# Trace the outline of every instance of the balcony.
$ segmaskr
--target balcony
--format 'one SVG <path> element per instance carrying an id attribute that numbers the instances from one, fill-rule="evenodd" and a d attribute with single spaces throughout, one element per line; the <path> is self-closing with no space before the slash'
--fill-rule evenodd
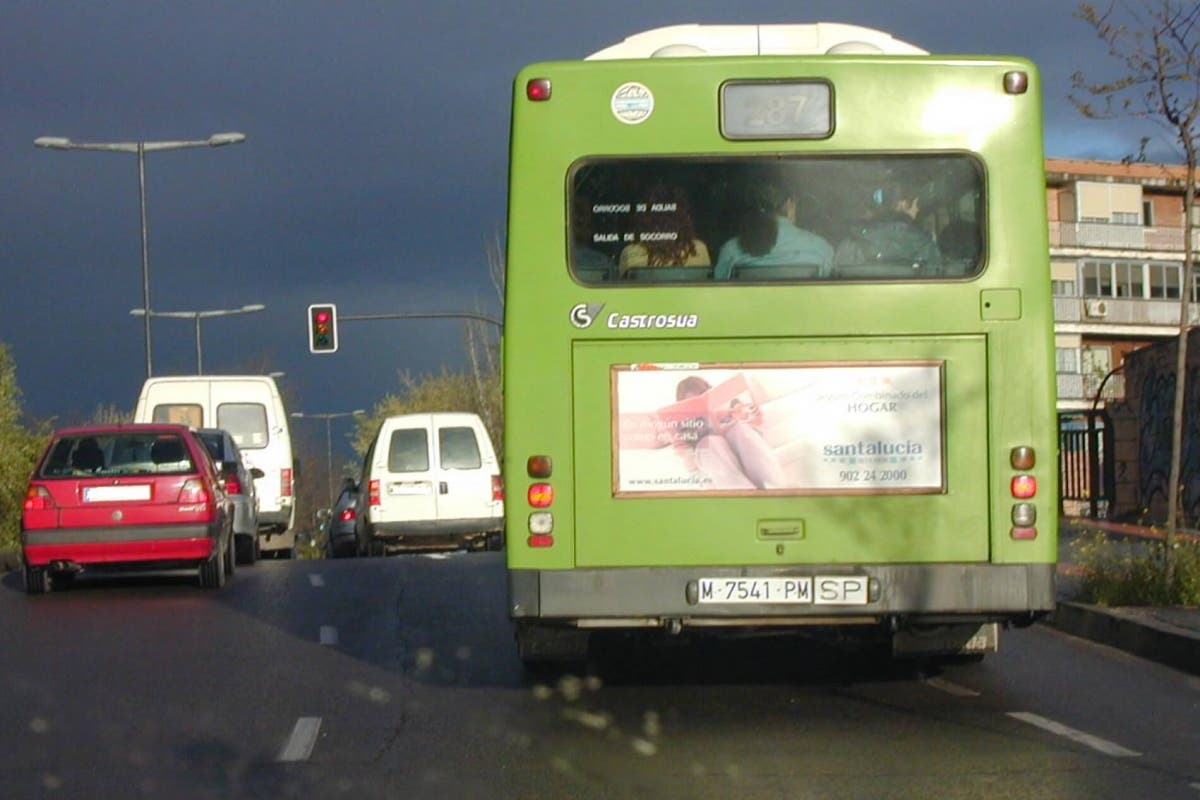
<path id="1" fill-rule="evenodd" d="M 1085 405 L 1089 407 L 1094 402 L 1104 376 L 1095 374 L 1065 373 L 1059 372 L 1057 376 L 1057 396 L 1059 405 L 1068 404 Z M 1125 376 L 1119 372 L 1110 376 L 1101 393 L 1101 401 L 1122 400 L 1125 396 Z"/>
<path id="2" fill-rule="evenodd" d="M 1182 253 L 1184 248 L 1184 228 L 1178 227 L 1123 225 L 1095 222 L 1063 222 L 1051 221 L 1049 225 L 1050 247 L 1086 247 L 1107 249 L 1164 251 Z M 1193 230 L 1193 251 L 1200 251 L 1200 226 Z"/>
<path id="3" fill-rule="evenodd" d="M 1053 298 L 1055 323 L 1106 324 L 1128 326 L 1160 326 L 1178 329 L 1180 318 L 1180 301 L 1175 298 L 1161 298 L 1145 299 L 1057 296 Z M 1198 316 L 1198 305 L 1192 304 L 1190 311 L 1191 322 L 1196 323 Z"/>

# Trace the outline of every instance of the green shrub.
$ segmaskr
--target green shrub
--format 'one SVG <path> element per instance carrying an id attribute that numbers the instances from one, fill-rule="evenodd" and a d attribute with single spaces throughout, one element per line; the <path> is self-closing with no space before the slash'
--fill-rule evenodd
<path id="1" fill-rule="evenodd" d="M 1193 541 L 1178 541 L 1174 547 L 1175 565 L 1174 581 L 1167 584 L 1164 565 L 1165 545 L 1160 541 L 1111 538 L 1102 531 L 1088 531 L 1080 536 L 1072 545 L 1077 562 L 1083 568 L 1079 598 L 1085 602 L 1106 606 L 1183 605 L 1200 605 L 1200 543 Z"/>

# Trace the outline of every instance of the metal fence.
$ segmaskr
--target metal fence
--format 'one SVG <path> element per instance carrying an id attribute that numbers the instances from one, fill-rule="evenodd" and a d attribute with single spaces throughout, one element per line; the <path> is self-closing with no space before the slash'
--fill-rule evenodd
<path id="1" fill-rule="evenodd" d="M 1106 519 L 1115 496 L 1115 470 L 1112 425 L 1106 411 L 1066 413 L 1059 416 L 1059 463 L 1060 513 L 1067 515 L 1082 515 L 1097 519 Z"/>

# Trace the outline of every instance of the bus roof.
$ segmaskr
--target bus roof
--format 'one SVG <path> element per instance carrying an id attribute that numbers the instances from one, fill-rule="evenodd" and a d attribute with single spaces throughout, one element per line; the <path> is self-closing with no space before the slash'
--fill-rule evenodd
<path id="1" fill-rule="evenodd" d="M 622 42 L 589 55 L 588 60 L 702 56 L 860 54 L 926 55 L 927 51 L 895 38 L 884 32 L 864 27 L 837 23 L 814 23 L 781 25 L 712 25 L 688 24 L 658 28 L 632 35 Z"/>

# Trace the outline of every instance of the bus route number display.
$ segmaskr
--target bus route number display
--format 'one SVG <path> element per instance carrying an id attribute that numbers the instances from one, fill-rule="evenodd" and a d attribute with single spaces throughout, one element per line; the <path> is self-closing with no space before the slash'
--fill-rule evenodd
<path id="1" fill-rule="evenodd" d="M 833 134 L 832 85 L 823 81 L 798 81 L 746 82 L 726 82 L 721 88 L 721 132 L 728 139 L 768 139 L 825 138 Z"/>

